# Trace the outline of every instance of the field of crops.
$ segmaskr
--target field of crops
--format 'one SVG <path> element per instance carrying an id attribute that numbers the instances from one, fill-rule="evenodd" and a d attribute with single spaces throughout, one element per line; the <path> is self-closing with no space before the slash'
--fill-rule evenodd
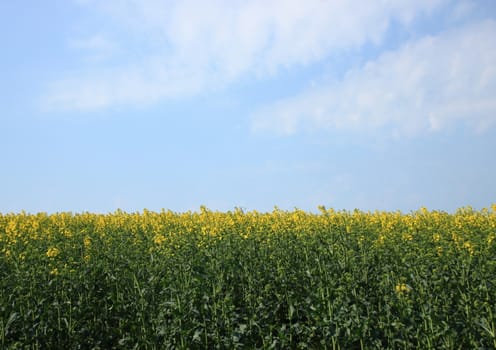
<path id="1" fill-rule="evenodd" d="M 199 212 L 176 213 L 168 211 L 156 212 L 97 214 L 0 214 L 0 349 L 256 349 L 478 349 L 496 349 L 496 208 L 494 204 L 491 209 L 476 211 L 466 207 L 453 214 L 423 209 L 407 214 L 391 212 L 332 211 L 322 207 L 319 214 L 275 209 L 271 214 L 252 211 L 213 212 L 203 207 Z"/>

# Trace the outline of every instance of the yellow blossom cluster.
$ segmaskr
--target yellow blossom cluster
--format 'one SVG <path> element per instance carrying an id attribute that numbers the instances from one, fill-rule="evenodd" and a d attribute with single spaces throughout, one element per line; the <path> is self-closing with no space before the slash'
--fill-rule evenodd
<path id="1" fill-rule="evenodd" d="M 60 252 L 58 248 L 54 247 L 50 247 L 46 253 L 47 257 L 52 258 L 53 258 L 59 255 Z"/>
<path id="2" fill-rule="evenodd" d="M 395 287 L 395 292 L 398 294 L 402 294 L 410 292 L 411 288 L 410 286 L 409 286 L 405 283 L 398 283 Z"/>
<path id="3" fill-rule="evenodd" d="M 42 256 L 53 260 L 64 251 L 64 263 L 73 266 L 97 257 L 104 247 L 125 245 L 143 248 L 151 254 L 171 254 L 186 241 L 193 238 L 197 247 L 207 247 L 219 240 L 234 239 L 252 240 L 270 246 L 289 236 L 299 239 L 324 232 L 340 235 L 363 249 L 408 249 L 418 247 L 432 251 L 432 255 L 440 257 L 450 254 L 467 254 L 474 257 L 486 249 L 494 249 L 496 233 L 496 204 L 489 209 L 475 210 L 469 207 L 462 208 L 453 213 L 430 211 L 425 208 L 406 214 L 399 212 L 389 212 L 337 211 L 320 206 L 318 213 L 306 212 L 298 209 L 286 211 L 276 208 L 271 212 L 245 211 L 239 208 L 226 212 L 212 211 L 203 206 L 199 210 L 180 213 L 164 210 L 157 212 L 145 210 L 141 212 L 127 213 L 119 210 L 109 214 L 78 213 L 36 214 L 0 214 L 0 252 L 2 259 L 22 261 Z"/>

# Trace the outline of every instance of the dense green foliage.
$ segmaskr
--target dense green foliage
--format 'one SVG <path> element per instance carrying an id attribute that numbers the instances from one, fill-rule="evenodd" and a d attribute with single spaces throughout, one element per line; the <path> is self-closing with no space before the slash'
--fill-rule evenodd
<path id="1" fill-rule="evenodd" d="M 301 211 L 264 213 L 235 211 L 226 213 L 212 212 L 204 208 L 198 213 L 148 212 L 130 214 L 121 212 L 106 215 L 88 214 L 0 214 L 0 347 L 6 349 L 255 349 L 361 349 L 496 349 L 496 206 L 491 210 L 476 211 L 466 208 L 452 214 L 422 210 L 410 214 L 390 213 L 337 212 L 321 208 L 320 215 Z"/>

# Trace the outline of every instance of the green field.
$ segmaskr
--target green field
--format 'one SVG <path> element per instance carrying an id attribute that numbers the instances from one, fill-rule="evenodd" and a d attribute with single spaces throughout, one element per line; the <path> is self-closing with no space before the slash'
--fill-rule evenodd
<path id="1" fill-rule="evenodd" d="M 321 207 L 319 215 L 302 211 L 244 212 L 214 212 L 202 207 L 199 212 L 176 213 L 168 211 L 156 212 L 97 214 L 0 214 L 0 349 L 11 349 L 363 349 L 496 349 L 496 204 L 490 209 L 478 211 L 466 207 L 453 214 L 423 209 L 412 213 L 388 212 L 333 211 Z"/>

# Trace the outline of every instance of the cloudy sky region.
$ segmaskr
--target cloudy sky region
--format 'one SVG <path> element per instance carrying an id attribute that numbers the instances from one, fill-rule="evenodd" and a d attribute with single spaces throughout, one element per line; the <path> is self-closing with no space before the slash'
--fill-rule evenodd
<path id="1" fill-rule="evenodd" d="M 344 0 L 59 0 L 39 1 L 0 1 L 0 148 L 3 154 L 0 171 L 0 212 L 75 211 L 110 212 L 119 208 L 129 211 L 170 209 L 176 211 L 197 210 L 200 205 L 223 211 L 238 207 L 248 210 L 294 209 L 315 210 L 318 205 L 348 210 L 415 210 L 421 207 L 450 211 L 469 205 L 479 209 L 496 203 L 496 3 L 492 0 Z"/>

